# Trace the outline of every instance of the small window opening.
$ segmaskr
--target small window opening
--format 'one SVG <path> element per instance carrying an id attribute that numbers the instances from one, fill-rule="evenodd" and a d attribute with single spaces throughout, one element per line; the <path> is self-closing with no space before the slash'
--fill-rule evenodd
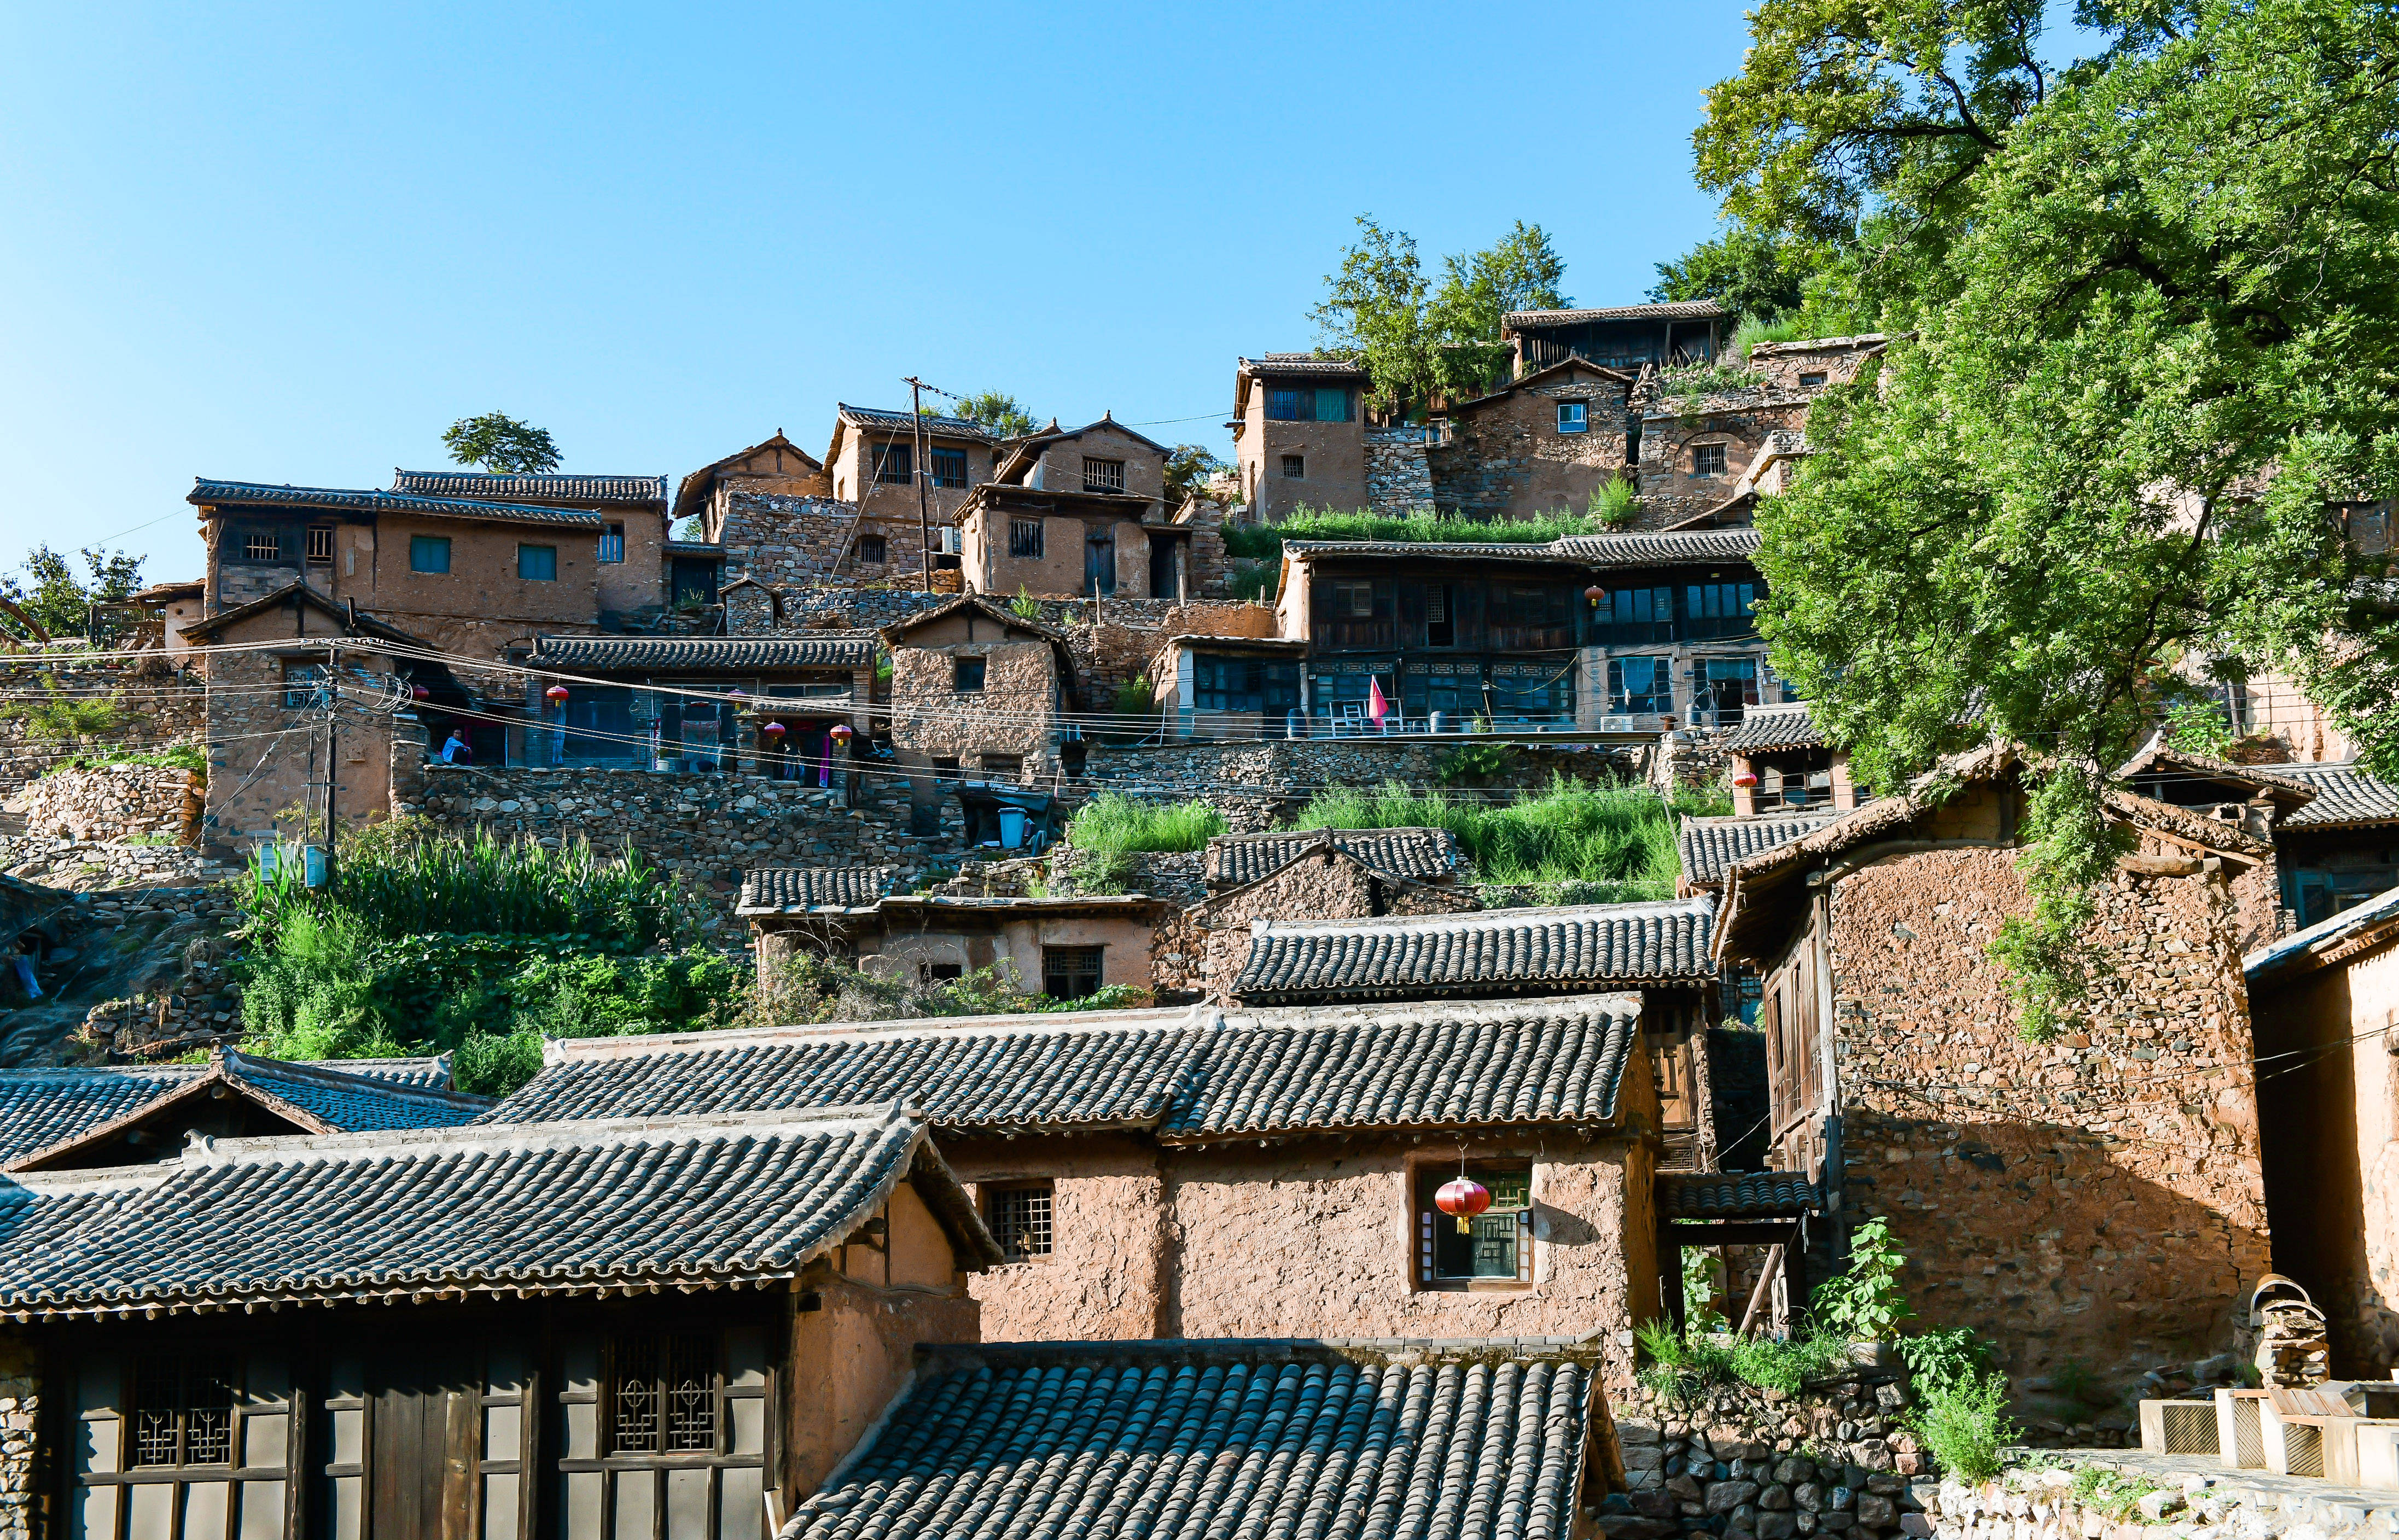
<path id="1" fill-rule="evenodd" d="M 857 561 L 862 564 L 884 564 L 887 561 L 888 553 L 886 537 L 880 534 L 861 534 L 857 544 Z"/>
<path id="2" fill-rule="evenodd" d="M 989 1190 L 986 1199 L 986 1223 L 1009 1262 L 1017 1263 L 1052 1254 L 1054 1183 L 1044 1182 L 1006 1186 Z"/>
<path id="3" fill-rule="evenodd" d="M 1113 493 L 1122 493 L 1125 483 L 1125 461 L 1085 457 L 1083 461 L 1083 486 L 1085 491 Z"/>
<path id="4" fill-rule="evenodd" d="M 1054 946 L 1043 948 L 1043 993 L 1054 999 L 1083 999 L 1096 993 L 1100 988 L 1104 946 Z"/>
<path id="5" fill-rule="evenodd" d="M 978 655 L 954 657 L 953 690 L 959 692 L 980 692 L 984 688 L 986 666 L 986 659 Z"/>
<path id="6" fill-rule="evenodd" d="M 1692 474 L 1696 477 L 1715 477 L 1726 473 L 1726 445 L 1721 443 L 1696 445 L 1693 449 Z"/>
<path id="7" fill-rule="evenodd" d="M 1016 519 L 1010 522 L 1010 554 L 1011 558 L 1038 559 L 1043 553 L 1043 522 L 1037 519 L 1027 520 Z"/>
<path id="8" fill-rule="evenodd" d="M 1306 473 L 1305 456 L 1296 454 L 1285 454 L 1281 456 L 1281 474 L 1285 479 L 1304 480 Z"/>
<path id="9" fill-rule="evenodd" d="M 714 1452 L 717 1440 L 717 1404 L 713 1344 L 708 1336 L 695 1333 L 625 1337 L 612 1342 L 612 1452 L 622 1455 Z"/>
<path id="10" fill-rule="evenodd" d="M 1458 1175 L 1458 1166 L 1433 1162 L 1419 1168 L 1416 1175 L 1417 1220 L 1416 1276 L 1420 1287 L 1462 1287 L 1482 1280 L 1532 1282 L 1533 1239 L 1530 1162 L 1468 1164 L 1465 1174 L 1489 1191 L 1491 1201 L 1484 1212 L 1469 1220 L 1462 1233 L 1456 1219 L 1441 1211 L 1434 1200 L 1440 1187 Z"/>
<path id="11" fill-rule="evenodd" d="M 313 564 L 331 564 L 334 555 L 334 528 L 331 526 L 310 527 L 306 533 L 306 560 Z"/>

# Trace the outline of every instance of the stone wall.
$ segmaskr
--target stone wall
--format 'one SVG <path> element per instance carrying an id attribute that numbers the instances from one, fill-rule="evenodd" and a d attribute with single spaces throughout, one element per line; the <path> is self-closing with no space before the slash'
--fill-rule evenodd
<path id="1" fill-rule="evenodd" d="M 189 770 L 152 766 L 113 765 L 102 769 L 61 771 L 40 778 L 8 800 L 6 810 L 22 816 L 28 835 L 60 837 L 75 842 L 110 843 L 134 838 L 167 841 L 178 845 L 197 844 L 203 808 L 202 777 Z"/>
<path id="2" fill-rule="evenodd" d="M 38 1469 L 34 1440 L 40 1402 L 39 1355 L 34 1345 L 13 1333 L 0 1340 L 0 1540 L 30 1540 L 34 1533 Z"/>
<path id="3" fill-rule="evenodd" d="M 787 634 L 828 630 L 878 630 L 954 600 L 955 592 L 926 591 L 908 588 L 779 588 L 766 590 L 745 587 L 725 595 L 726 630 L 733 635 Z"/>
<path id="4" fill-rule="evenodd" d="M 1386 880 L 1354 859 L 1336 852 L 1327 858 L 1301 859 L 1259 882 L 1222 895 L 1159 921 L 1152 954 L 1157 989 L 1193 994 L 1216 1005 L 1229 1004 L 1235 981 L 1248 956 L 1251 922 L 1260 919 L 1356 919 L 1376 914 L 1404 916 L 1471 911 L 1479 906 L 1472 889 Z"/>
<path id="5" fill-rule="evenodd" d="M 1607 1498 L 1600 1522 L 1609 1540 L 1662 1540 L 1677 1534 L 1722 1536 L 1724 1540 L 1785 1540 L 1820 1533 L 1867 1540 L 1898 1533 L 1920 1539 L 1932 1532 L 1925 1510 L 1936 1491 L 1930 1462 L 1899 1422 L 1909 1398 L 1903 1376 L 1894 1371 L 1864 1371 L 1808 1385 L 1795 1395 L 1742 1385 L 1702 1390 L 1634 1386 L 1615 1398 L 1612 1410 L 1630 1492 Z"/>
<path id="6" fill-rule="evenodd" d="M 720 539 L 725 549 L 724 582 L 746 576 L 775 589 L 878 582 L 913 585 L 924 573 L 922 534 L 913 507 L 902 517 L 892 517 L 886 508 L 862 516 L 857 505 L 832 498 L 736 492 L 726 497 Z M 864 561 L 861 536 L 881 540 L 883 561 Z"/>
<path id="7" fill-rule="evenodd" d="M 529 836 L 549 845 L 582 834 L 604 851 L 630 844 L 719 903 L 721 920 L 729 920 L 743 870 L 765 865 L 888 865 L 899 869 L 904 883 L 956 858 L 959 824 L 955 801 L 943 803 L 944 834 L 930 840 L 909 836 L 905 783 L 878 779 L 861 784 L 862 806 L 845 807 L 842 792 L 758 777 L 670 776 L 620 768 L 491 768 L 437 765 L 424 767 L 421 800 L 395 806 L 396 814 L 422 814 L 446 832 L 487 829 L 497 836 Z"/>
<path id="8" fill-rule="evenodd" d="M 1630 475 L 1625 427 L 1627 386 L 1611 379 L 1524 386 L 1486 399 L 1470 411 L 1453 411 L 1451 439 L 1425 452 L 1439 507 L 1493 520 L 1527 518 L 1546 513 L 1587 513 L 1592 495 L 1613 478 Z M 1578 434 L 1558 433 L 1558 407 L 1567 400 L 1586 405 L 1588 430 Z"/>
<path id="9" fill-rule="evenodd" d="M 1089 750 L 1082 789 L 1135 795 L 1204 800 L 1226 814 L 1235 832 L 1254 832 L 1294 817 L 1318 790 L 1333 787 L 1373 788 L 1392 780 L 1418 790 L 1441 786 L 1441 769 L 1454 751 L 1478 740 L 1461 735 L 1438 740 L 1364 737 L 1276 739 L 1123 749 L 1094 745 Z M 1620 774 L 1640 775 L 1647 763 L 1646 750 L 1592 750 L 1520 745 L 1510 767 L 1473 785 L 1449 788 L 1454 795 L 1471 798 L 1484 791 L 1502 796 L 1541 789 L 1556 775 L 1589 780 Z"/>
<path id="10" fill-rule="evenodd" d="M 0 865 L 13 877 L 75 891 L 99 890 L 129 886 L 206 885 L 237 873 L 240 862 L 219 860 L 192 846 L 131 844 L 20 838 L 0 838 Z"/>
<path id="11" fill-rule="evenodd" d="M 38 777 L 62 758 L 153 750 L 177 740 L 201 737 L 205 725 L 205 689 L 197 672 L 175 672 L 161 655 L 124 665 L 45 666 L 27 657 L 11 657 L 0 666 L 0 789 L 12 789 Z M 43 718 L 60 714 L 43 709 L 52 699 L 61 704 L 107 703 L 114 706 L 116 721 L 103 732 L 56 739 L 42 733 Z"/>
<path id="12" fill-rule="evenodd" d="M 2019 1039 L 2004 971 L 1986 950 L 2002 920 L 2030 911 L 2013 850 L 1954 848 L 1905 854 L 1842 878 L 1831 898 L 1832 983 L 1843 1102 L 1839 1203 L 1849 1223 L 1885 1214 L 1907 1260 L 1907 1289 L 1930 1326 L 1971 1326 L 1999 1339 L 2011 1375 L 2048 1374 L 2075 1363 L 2112 1392 L 2159 1359 L 2196 1359 L 2231 1344 L 2245 1292 L 2270 1266 L 2250 1029 L 2235 935 L 2235 905 L 2221 871 L 2157 877 L 2121 871 L 2098 893 L 2099 915 L 2088 933 L 2100 970 L 2065 1034 L 2043 1046 Z M 2148 854 L 2183 855 L 2150 837 Z"/>
<path id="13" fill-rule="evenodd" d="M 1376 511 L 1400 516 L 1432 507 L 1435 501 L 1434 484 L 1429 464 L 1423 430 L 1416 428 L 1367 428 L 1365 438 L 1366 503 Z"/>
<path id="14" fill-rule="evenodd" d="M 984 754 L 1020 755 L 1026 764 L 1048 760 L 1056 725 L 1057 662 L 1050 641 L 958 642 L 939 647 L 902 646 L 894 651 L 890 693 L 889 737 L 896 750 L 950 759 L 970 767 Z M 980 689 L 962 691 L 955 687 L 958 659 L 982 659 L 983 678 Z"/>

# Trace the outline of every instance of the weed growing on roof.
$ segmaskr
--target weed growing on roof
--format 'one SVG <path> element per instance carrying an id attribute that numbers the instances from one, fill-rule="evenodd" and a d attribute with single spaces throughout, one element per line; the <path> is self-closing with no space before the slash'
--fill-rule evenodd
<path id="1" fill-rule="evenodd" d="M 1068 824 L 1068 843 L 1078 850 L 1103 857 L 1122 856 L 1141 852 L 1186 852 L 1203 849 L 1210 839 L 1228 832 L 1229 827 L 1222 812 L 1197 800 L 1176 803 L 1145 802 L 1116 792 L 1102 792 L 1082 806 Z"/>
<path id="2" fill-rule="evenodd" d="M 181 740 L 154 750 L 128 752 L 96 752 L 67 755 L 50 763 L 41 774 L 46 777 L 65 771 L 124 768 L 153 768 L 190 770 L 205 780 L 208 768 L 205 750 L 197 743 Z"/>
<path id="3" fill-rule="evenodd" d="M 1631 901 L 1672 898 L 1680 872 L 1676 835 L 1678 816 L 1714 808 L 1715 803 L 1701 794 L 1679 792 L 1671 803 L 1645 786 L 1620 782 L 1581 782 L 1558 776 L 1540 795 L 1497 804 L 1436 790 L 1418 792 L 1393 782 L 1377 789 L 1334 788 L 1319 792 L 1294 819 L 1297 828 L 1369 829 L 1423 826 L 1446 830 L 1459 840 L 1483 883 L 1559 889 L 1560 884 L 1602 885 L 1578 894 L 1581 901 Z"/>
<path id="4" fill-rule="evenodd" d="M 1592 516 L 1552 512 L 1527 519 L 1484 520 L 1425 509 L 1403 516 L 1366 510 L 1340 511 L 1302 506 L 1273 525 L 1227 527 L 1223 533 L 1228 557 L 1266 561 L 1279 557 L 1285 540 L 1337 540 L 1424 543 L 1546 543 L 1562 537 L 1600 534 L 1604 526 Z"/>

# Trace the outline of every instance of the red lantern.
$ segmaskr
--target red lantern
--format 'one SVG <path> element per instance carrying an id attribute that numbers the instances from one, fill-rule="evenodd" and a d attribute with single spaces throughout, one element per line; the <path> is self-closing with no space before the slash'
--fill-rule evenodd
<path id="1" fill-rule="evenodd" d="M 562 704 L 569 696 L 570 691 L 562 684 L 553 684 L 545 691 L 546 697 L 552 702 Z"/>
<path id="2" fill-rule="evenodd" d="M 1443 1212 L 1456 1217 L 1459 1234 L 1470 1233 L 1471 1219 L 1488 1209 L 1493 1199 L 1489 1191 L 1478 1182 L 1462 1175 L 1457 1179 L 1443 1184 L 1435 1195 L 1435 1204 Z"/>
<path id="3" fill-rule="evenodd" d="M 413 699 L 422 700 L 429 698 L 429 689 L 420 684 L 412 686 L 411 694 Z"/>
<path id="4" fill-rule="evenodd" d="M 769 736 L 779 737 L 787 731 L 786 726 L 779 722 L 769 721 L 759 729 L 761 733 Z"/>
<path id="5" fill-rule="evenodd" d="M 1584 589 L 1584 596 L 1594 610 L 1606 596 L 1606 589 L 1595 584 Z"/>
<path id="6" fill-rule="evenodd" d="M 1745 789 L 1755 788 L 1758 783 L 1758 777 L 1753 772 L 1744 770 L 1737 773 L 1731 777 L 1731 784 L 1736 787 Z"/>
<path id="7" fill-rule="evenodd" d="M 836 723 L 829 731 L 829 736 L 836 747 L 846 747 L 853 735 L 853 730 L 846 723 Z"/>

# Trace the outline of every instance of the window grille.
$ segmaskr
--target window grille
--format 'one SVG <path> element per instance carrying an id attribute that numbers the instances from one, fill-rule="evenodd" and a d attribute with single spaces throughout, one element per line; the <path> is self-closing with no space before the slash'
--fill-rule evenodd
<path id="1" fill-rule="evenodd" d="M 134 1373 L 133 1466 L 230 1465 L 233 1447 L 234 1395 L 231 1366 L 224 1361 L 159 1356 L 141 1360 Z"/>
<path id="2" fill-rule="evenodd" d="M 1725 475 L 1727 466 L 1726 454 L 1727 445 L 1720 443 L 1694 445 L 1693 451 L 1692 474 L 1696 477 L 1714 477 Z"/>
<path id="3" fill-rule="evenodd" d="M 1125 461 L 1086 457 L 1082 460 L 1084 491 L 1109 493 L 1122 493 L 1125 485 Z"/>
<path id="4" fill-rule="evenodd" d="M 1528 1162 L 1500 1166 L 1469 1165 L 1466 1174 L 1487 1188 L 1492 1201 L 1485 1212 L 1470 1220 L 1467 1231 L 1460 1234 L 1455 1219 L 1441 1212 L 1433 1199 L 1441 1185 L 1457 1175 L 1457 1167 L 1430 1164 L 1417 1170 L 1417 1281 L 1422 1286 L 1457 1285 L 1471 1280 L 1493 1279 L 1530 1283 L 1533 1279 L 1533 1212 L 1529 1194 L 1532 1169 Z"/>
<path id="5" fill-rule="evenodd" d="M 625 561 L 625 535 L 623 523 L 609 523 L 600 540 L 597 560 L 602 564 L 619 564 Z"/>
<path id="6" fill-rule="evenodd" d="M 991 1193 L 987 1203 L 989 1226 L 1009 1262 L 1019 1262 L 1052 1253 L 1053 1186 L 1049 1182 L 1000 1188 Z"/>
<path id="7" fill-rule="evenodd" d="M 908 485 L 914 477 L 913 445 L 893 443 L 875 448 L 875 479 L 879 483 Z"/>
<path id="8" fill-rule="evenodd" d="M 1055 946 L 1043 948 L 1043 992 L 1053 999 L 1082 999 L 1096 993 L 1100 987 L 1104 946 Z"/>
<path id="9" fill-rule="evenodd" d="M 863 534 L 859 539 L 857 546 L 857 561 L 862 564 L 883 564 L 888 561 L 888 550 L 886 537 L 880 534 Z"/>
<path id="10" fill-rule="evenodd" d="M 613 1345 L 612 1449 L 616 1454 L 660 1454 L 712 1452 L 716 1448 L 718 1418 L 713 1344 L 706 1334 L 677 1334 L 619 1338 Z"/>
<path id="11" fill-rule="evenodd" d="M 1313 420 L 1314 393 L 1290 388 L 1270 388 L 1267 393 L 1267 415 L 1269 420 L 1285 421 Z"/>
<path id="12" fill-rule="evenodd" d="M 1827 383 L 1827 373 L 1819 371 L 1801 373 L 1797 380 L 1802 388 L 1821 387 Z"/>
<path id="13" fill-rule="evenodd" d="M 968 452 L 963 449 L 933 447 L 928 452 L 929 468 L 933 484 L 938 487 L 962 489 L 969 485 Z"/>
<path id="14" fill-rule="evenodd" d="M 330 526 L 310 527 L 306 532 L 306 559 L 313 563 L 330 563 L 334 558 L 334 529 Z"/>
<path id="15" fill-rule="evenodd" d="M 283 704 L 286 709 L 305 709 L 318 704 L 319 689 L 327 678 L 322 665 L 285 664 L 283 670 Z"/>
<path id="16" fill-rule="evenodd" d="M 280 541 L 278 533 L 271 531 L 251 531 L 245 535 L 243 547 L 245 559 L 252 561 L 275 561 L 280 560 Z"/>
<path id="17" fill-rule="evenodd" d="M 1043 522 L 1039 520 L 1010 520 L 1010 554 L 1011 558 L 1040 558 L 1043 552 Z"/>
<path id="18" fill-rule="evenodd" d="M 1306 470 L 1305 456 L 1296 454 L 1281 455 L 1281 475 L 1286 479 L 1304 480 Z"/>

